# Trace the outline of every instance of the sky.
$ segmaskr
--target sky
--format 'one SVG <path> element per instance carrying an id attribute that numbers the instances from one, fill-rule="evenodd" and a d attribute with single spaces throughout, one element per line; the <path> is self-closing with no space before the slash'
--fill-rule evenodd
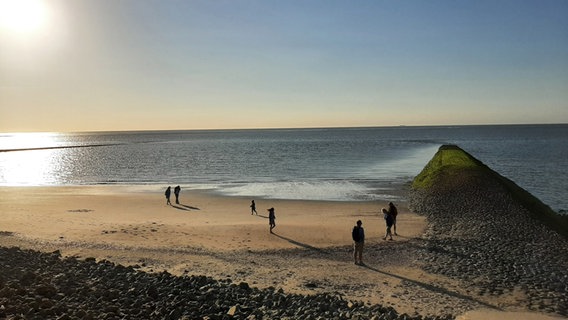
<path id="1" fill-rule="evenodd" d="M 309 1 L 251 0 L 0 0 L 0 132 L 44 132 L 253 128 L 341 127 L 365 126 L 568 123 L 568 0 L 411 0 Z"/>

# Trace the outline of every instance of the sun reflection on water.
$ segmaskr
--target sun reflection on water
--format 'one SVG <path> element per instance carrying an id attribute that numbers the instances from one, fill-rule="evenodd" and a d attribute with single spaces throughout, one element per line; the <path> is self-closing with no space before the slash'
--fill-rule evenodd
<path id="1" fill-rule="evenodd" d="M 0 136 L 0 150 L 5 151 L 0 153 L 0 180 L 3 185 L 11 186 L 28 185 L 47 185 L 56 182 L 57 178 L 53 173 L 59 165 L 57 160 L 60 150 L 54 149 L 46 149 L 29 151 L 30 149 L 36 149 L 53 147 L 58 145 L 58 133 L 14 133 L 12 134 L 4 134 Z M 6 150 L 25 150 L 28 149 L 28 151 L 13 151 L 6 152 Z"/>
<path id="2" fill-rule="evenodd" d="M 0 151 L 9 150 L 27 149 L 36 148 L 44 148 L 57 146 L 60 144 L 60 140 L 62 136 L 60 133 L 9 133 L 5 134 L 0 134 Z"/>
<path id="3" fill-rule="evenodd" d="M 0 180 L 6 185 L 12 186 L 27 185 L 44 185 L 53 183 L 56 179 L 53 173 L 55 168 L 54 163 L 55 155 L 59 150 L 36 150 L 38 151 L 17 152 L 8 152 L 0 154 Z"/>

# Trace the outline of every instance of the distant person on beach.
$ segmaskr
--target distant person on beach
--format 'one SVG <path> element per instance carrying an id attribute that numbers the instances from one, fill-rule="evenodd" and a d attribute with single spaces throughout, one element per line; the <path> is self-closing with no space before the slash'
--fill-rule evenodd
<path id="1" fill-rule="evenodd" d="M 275 221 L 275 211 L 273 207 L 269 209 L 266 210 L 269 212 L 269 219 L 270 233 L 274 233 L 272 231 L 275 226 L 276 226 Z"/>
<path id="2" fill-rule="evenodd" d="M 362 256 L 364 245 L 365 236 L 363 227 L 361 226 L 363 221 L 359 220 L 358 220 L 353 228 L 352 233 L 352 238 L 354 242 L 354 260 L 356 265 L 363 265 Z"/>
<path id="3" fill-rule="evenodd" d="M 388 210 L 393 219 L 393 227 L 394 235 L 397 235 L 398 237 L 397 231 L 397 227 L 396 229 L 397 223 L 397 219 L 398 211 L 396 207 L 393 203 L 394 202 L 389 202 L 389 208 Z"/>
<path id="4" fill-rule="evenodd" d="M 181 188 L 179 185 L 174 188 L 174 193 L 176 200 L 176 204 L 179 204 L 179 196 L 181 189 Z"/>
<path id="5" fill-rule="evenodd" d="M 171 205 L 170 199 L 171 193 L 171 186 L 168 186 L 168 187 L 165 192 L 165 196 L 167 201 L 166 203 L 167 205 Z"/>
<path id="6" fill-rule="evenodd" d="M 258 214 L 256 210 L 256 205 L 254 200 L 253 199 L 250 206 L 251 210 L 251 214 L 252 216 L 254 212 L 257 216 Z"/>
<path id="7" fill-rule="evenodd" d="M 387 209 L 383 208 L 382 209 L 382 213 L 384 214 L 384 218 L 386 223 L 386 234 L 384 238 L 382 239 L 386 240 L 388 236 L 389 237 L 391 238 L 388 240 L 393 240 L 392 235 L 391 229 L 393 224 L 393 218 L 389 211 Z"/>

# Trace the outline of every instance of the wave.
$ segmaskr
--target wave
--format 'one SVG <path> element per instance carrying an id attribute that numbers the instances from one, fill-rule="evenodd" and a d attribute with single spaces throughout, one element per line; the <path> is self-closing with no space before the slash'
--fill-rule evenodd
<path id="1" fill-rule="evenodd" d="M 325 180 L 323 181 L 289 181 L 267 182 L 257 182 L 242 184 L 211 187 L 207 189 L 213 189 L 217 193 L 228 196 L 249 197 L 255 197 L 267 199 L 311 200 L 328 201 L 357 201 L 390 200 L 399 198 L 394 195 L 391 188 L 373 186 L 362 181 L 360 182 L 341 180 Z"/>

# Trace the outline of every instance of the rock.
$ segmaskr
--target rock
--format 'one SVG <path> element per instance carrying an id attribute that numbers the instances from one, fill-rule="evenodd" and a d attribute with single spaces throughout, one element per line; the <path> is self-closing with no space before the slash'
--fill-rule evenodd
<path id="1" fill-rule="evenodd" d="M 237 311 L 237 307 L 238 309 L 237 305 L 232 306 L 229 310 L 228 309 L 227 315 L 232 316 L 234 316 Z"/>
<path id="2" fill-rule="evenodd" d="M 57 291 L 57 289 L 51 285 L 41 285 L 37 287 L 36 286 L 35 292 L 39 295 L 50 298 L 56 295 Z"/>
<path id="3" fill-rule="evenodd" d="M 240 283 L 239 283 L 238 287 L 243 290 L 248 290 L 246 291 L 250 290 L 249 284 L 246 282 L 242 282 Z"/>

